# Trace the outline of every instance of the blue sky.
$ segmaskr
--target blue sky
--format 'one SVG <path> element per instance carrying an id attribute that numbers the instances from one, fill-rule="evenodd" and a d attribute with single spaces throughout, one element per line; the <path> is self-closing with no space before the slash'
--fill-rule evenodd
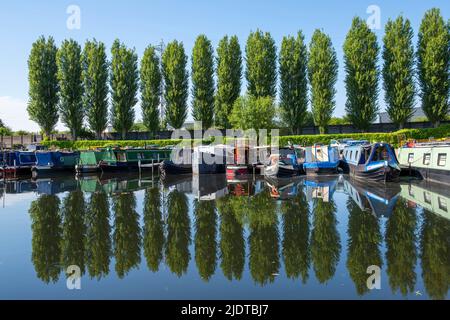
<path id="1" fill-rule="evenodd" d="M 381 11 L 381 28 L 375 31 L 381 44 L 385 24 L 388 18 L 394 18 L 400 14 L 410 19 L 415 32 L 414 43 L 424 11 L 437 6 L 446 20 L 450 18 L 450 1 L 390 0 L 349 0 L 341 1 L 323 0 L 309 1 L 281 0 L 277 1 L 249 0 L 200 0 L 194 1 L 168 0 L 88 1 L 82 0 L 60 1 L 19 1 L 3 1 L 0 11 L 0 38 L 3 44 L 0 53 L 0 118 L 14 129 L 38 130 L 37 125 L 28 120 L 26 110 L 28 86 L 27 79 L 27 60 L 31 45 L 40 35 L 53 36 L 58 44 L 65 38 L 72 38 L 82 43 L 91 38 L 95 38 L 104 42 L 109 49 L 115 38 L 119 38 L 128 45 L 135 48 L 140 57 L 147 45 L 159 43 L 163 39 L 165 43 L 177 39 L 184 43 L 186 51 L 189 56 L 197 34 L 207 34 L 214 47 L 225 34 L 238 35 L 243 51 L 249 31 L 259 29 L 271 32 L 279 48 L 283 36 L 303 30 L 308 44 L 315 28 L 320 28 L 330 35 L 337 52 L 340 66 L 336 100 L 337 104 L 335 114 L 341 117 L 344 113 L 345 95 L 342 46 L 353 17 L 357 15 L 366 19 L 371 15 L 366 12 L 369 5 L 377 5 Z M 78 5 L 81 10 L 81 30 L 69 30 L 65 24 L 69 16 L 66 12 L 69 5 Z M 380 92 L 379 101 L 380 109 L 384 109 L 383 93 Z M 139 106 L 135 109 L 140 119 Z M 59 123 L 59 130 L 64 127 Z"/>

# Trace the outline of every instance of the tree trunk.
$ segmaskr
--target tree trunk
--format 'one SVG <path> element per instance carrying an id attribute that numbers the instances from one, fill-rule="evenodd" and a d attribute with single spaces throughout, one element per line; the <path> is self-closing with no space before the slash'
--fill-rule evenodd
<path id="1" fill-rule="evenodd" d="M 433 125 L 434 125 L 434 128 L 438 128 L 440 125 L 440 121 L 438 120 L 436 121 L 435 121 Z"/>
<path id="2" fill-rule="evenodd" d="M 75 141 L 77 140 L 77 134 L 75 130 L 72 130 L 71 135 L 72 133 L 72 140 Z"/>
<path id="3" fill-rule="evenodd" d="M 404 122 L 400 122 L 398 126 L 399 131 L 400 130 L 404 129 Z"/>
<path id="4" fill-rule="evenodd" d="M 125 140 L 126 138 L 126 131 L 124 130 L 122 130 L 121 137 L 122 135 L 122 140 Z"/>

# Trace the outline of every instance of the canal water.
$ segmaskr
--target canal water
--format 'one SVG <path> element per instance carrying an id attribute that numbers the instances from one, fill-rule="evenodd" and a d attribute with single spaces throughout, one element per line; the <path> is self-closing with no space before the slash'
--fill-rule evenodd
<path id="1" fill-rule="evenodd" d="M 317 179 L 300 178 L 292 180 L 270 181 L 260 177 L 229 181 L 223 176 L 180 176 L 161 181 L 150 176 L 118 175 L 80 178 L 67 177 L 0 182 L 0 299 L 448 299 L 450 282 L 450 206 L 450 197 L 444 187 L 416 182 L 381 185 L 365 185 L 341 176 Z M 73 276 L 67 274 L 69 265 L 76 272 Z"/>

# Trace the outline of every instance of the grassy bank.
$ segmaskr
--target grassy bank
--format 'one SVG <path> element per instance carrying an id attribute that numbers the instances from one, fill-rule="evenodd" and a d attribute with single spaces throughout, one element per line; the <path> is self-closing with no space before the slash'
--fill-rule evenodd
<path id="1" fill-rule="evenodd" d="M 432 138 L 439 139 L 450 137 L 450 125 L 446 125 L 438 128 L 422 129 L 405 129 L 389 133 L 363 133 L 341 134 L 308 135 L 286 136 L 280 136 L 279 141 L 281 146 L 286 145 L 289 141 L 295 144 L 304 145 L 312 145 L 316 143 L 328 144 L 330 140 L 347 138 L 360 140 L 361 139 L 373 142 L 387 142 L 397 147 L 401 141 L 408 139 L 415 139 L 420 140 Z M 175 140 L 166 139 L 168 140 L 92 140 L 66 141 L 44 141 L 42 144 L 53 148 L 79 150 L 89 149 L 97 147 L 111 147 L 115 146 L 124 147 L 143 147 L 153 145 L 161 146 L 161 147 L 179 144 L 183 141 L 179 139 Z M 193 141 L 200 142 L 197 140 L 188 140 L 183 142 L 190 145 Z M 210 143 L 210 141 L 201 141 L 204 143 Z"/>

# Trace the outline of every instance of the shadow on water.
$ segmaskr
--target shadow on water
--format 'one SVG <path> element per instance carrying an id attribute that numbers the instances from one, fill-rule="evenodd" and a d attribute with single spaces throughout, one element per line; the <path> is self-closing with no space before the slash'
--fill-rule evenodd
<path id="1" fill-rule="evenodd" d="M 450 198 L 443 187 L 413 181 L 409 183 L 380 185 L 365 185 L 342 176 L 281 180 L 267 180 L 258 176 L 227 181 L 223 176 L 203 176 L 181 175 L 160 181 L 149 176 L 130 175 L 100 176 L 0 182 L 1 195 L 6 202 L 11 194 L 36 193 L 36 198 L 29 205 L 32 233 L 32 260 L 37 278 L 46 283 L 53 283 L 64 277 L 64 270 L 70 265 L 78 265 L 83 273 L 98 280 L 110 276 L 112 268 L 119 279 L 145 265 L 153 273 L 163 272 L 166 268 L 177 277 L 191 277 L 189 270 L 191 259 L 200 278 L 206 283 L 211 283 L 216 276 L 222 275 L 226 281 L 244 281 L 249 276 L 256 288 L 275 283 L 284 277 L 308 286 L 313 278 L 324 291 L 327 284 L 335 280 L 339 265 L 343 265 L 347 272 L 346 279 L 354 284 L 349 296 L 362 296 L 369 293 L 367 266 L 377 265 L 387 274 L 391 295 L 413 296 L 421 285 L 429 298 L 440 299 L 448 297 L 450 282 L 450 217 L 447 210 Z M 340 232 L 341 223 L 347 228 Z"/>

